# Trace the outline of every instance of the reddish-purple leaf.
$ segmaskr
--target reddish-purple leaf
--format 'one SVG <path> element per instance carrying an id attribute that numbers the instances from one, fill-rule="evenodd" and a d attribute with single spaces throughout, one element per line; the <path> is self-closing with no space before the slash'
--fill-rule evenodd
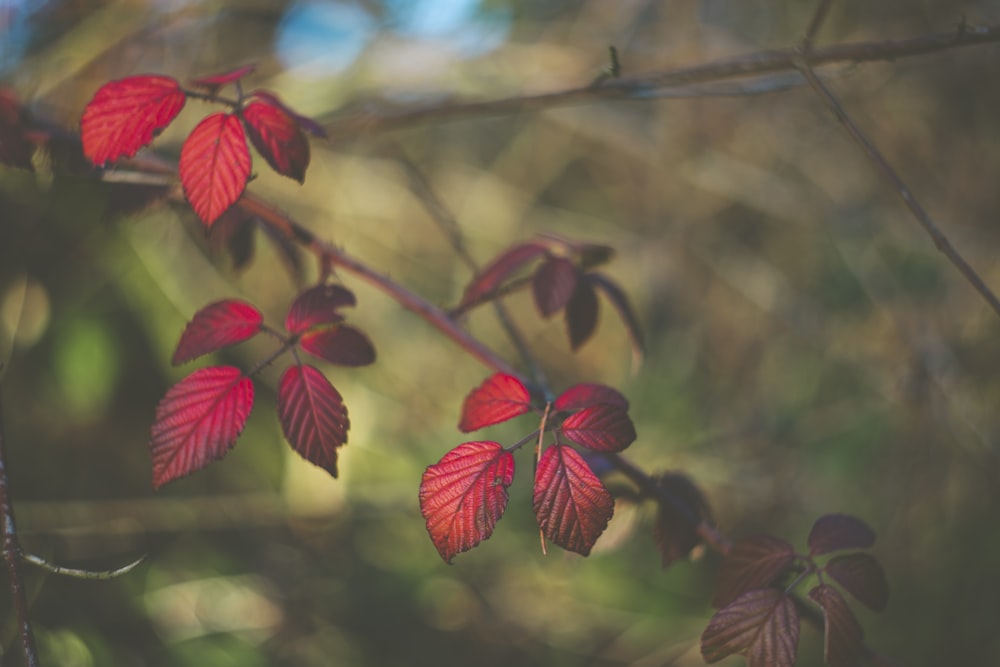
<path id="1" fill-rule="evenodd" d="M 309 365 L 293 365 L 286 370 L 280 381 L 277 400 L 277 411 L 284 435 L 296 452 L 308 461 L 328 471 L 333 477 L 337 477 L 337 449 L 345 444 L 350 423 L 341 396 L 320 371 Z"/>
<path id="2" fill-rule="evenodd" d="M 286 105 L 275 95 L 267 91 L 257 90 L 251 94 L 251 97 L 256 98 L 282 109 L 296 121 L 302 130 L 318 138 L 327 138 L 326 130 L 318 123 L 310 118 L 300 115 Z"/>
<path id="3" fill-rule="evenodd" d="M 184 330 L 172 359 L 172 364 L 177 365 L 225 347 L 242 342 L 252 337 L 260 331 L 263 321 L 263 315 L 253 306 L 240 300 L 223 300 L 204 307 L 195 314 Z"/>
<path id="4" fill-rule="evenodd" d="M 555 401 L 553 406 L 556 411 L 565 411 L 576 410 L 603 404 L 613 405 L 619 407 L 623 410 L 627 410 L 629 406 L 627 399 L 618 391 L 605 385 L 586 383 L 582 383 L 573 386 L 564 391 Z"/>
<path id="5" fill-rule="evenodd" d="M 33 171 L 32 156 L 34 149 L 30 142 L 26 138 L 22 121 L 22 108 L 17 99 L 11 91 L 0 88 L 0 164 Z"/>
<path id="6" fill-rule="evenodd" d="M 226 72 L 197 78 L 192 81 L 192 85 L 216 90 L 227 84 L 235 82 L 256 70 L 256 64 L 249 64 Z"/>
<path id="7" fill-rule="evenodd" d="M 596 288 L 602 291 L 618 314 L 624 324 L 631 343 L 634 360 L 641 361 L 645 353 L 644 338 L 637 318 L 624 292 L 618 285 L 602 274 L 597 272 L 587 274 L 589 282 Z"/>
<path id="8" fill-rule="evenodd" d="M 185 104 L 186 96 L 176 80 L 167 76 L 141 75 L 110 82 L 101 87 L 87 105 L 81 120 L 81 136 L 84 154 L 96 165 L 100 166 L 124 156 L 129 157 L 145 146 L 176 117 Z"/>
<path id="9" fill-rule="evenodd" d="M 473 281 L 468 285 L 458 309 L 463 309 L 484 299 L 495 292 L 501 284 L 529 262 L 546 253 L 546 248 L 543 244 L 531 242 L 514 246 L 503 253 L 477 274 Z"/>
<path id="10" fill-rule="evenodd" d="M 710 520 L 710 510 L 707 500 L 695 484 L 685 475 L 678 473 L 664 473 L 656 478 L 657 485 L 660 490 L 675 500 L 674 504 L 659 500 L 657 513 L 653 528 L 653 536 L 661 556 L 662 567 L 666 568 L 675 561 L 687 556 L 702 541 L 691 521 L 691 517 L 701 520 Z"/>
<path id="11" fill-rule="evenodd" d="M 340 308 L 355 305 L 356 301 L 353 293 L 340 285 L 321 284 L 308 289 L 299 294 L 290 308 L 285 321 L 285 327 L 291 334 L 298 334 L 318 325 L 337 324 L 345 318 L 336 311 Z"/>
<path id="12" fill-rule="evenodd" d="M 368 365 L 374 362 L 376 355 L 374 347 L 367 337 L 360 331 L 350 326 L 341 324 L 331 327 L 310 331 L 302 335 L 300 342 L 302 349 L 309 353 L 330 363 L 343 366 L 356 367 Z"/>
<path id="13" fill-rule="evenodd" d="M 584 276 L 577 284 L 565 311 L 565 320 L 568 334 L 570 339 L 571 349 L 576 350 L 592 335 L 596 328 L 598 321 L 598 303 L 595 291 L 591 285 L 588 277 Z"/>
<path id="14" fill-rule="evenodd" d="M 566 306 L 578 285 L 579 271 L 571 260 L 561 257 L 551 257 L 541 264 L 535 272 L 532 283 L 534 297 L 537 308 L 543 317 L 549 317 Z"/>
<path id="15" fill-rule="evenodd" d="M 635 428 L 626 411 L 617 405 L 607 404 L 599 404 L 579 410 L 566 418 L 561 425 L 561 432 L 568 439 L 580 445 L 596 451 L 609 452 L 618 452 L 628 447 L 636 438 Z"/>
<path id="16" fill-rule="evenodd" d="M 808 544 L 811 555 L 818 555 L 844 549 L 869 548 L 875 543 L 875 533 L 865 522 L 853 516 L 844 514 L 830 514 L 822 516 L 814 523 L 808 538 Z"/>
<path id="17" fill-rule="evenodd" d="M 289 177 L 302 183 L 310 160 L 310 150 L 308 142 L 297 120 L 280 105 L 276 105 L 264 100 L 253 100 L 240 111 L 245 122 L 250 139 L 256 149 L 276 172 Z"/>
<path id="18" fill-rule="evenodd" d="M 242 124 L 237 115 L 218 112 L 208 116 L 195 127 L 182 146 L 179 163 L 179 173 L 185 195 L 196 213 L 207 226 L 211 226 L 220 216 L 242 196 L 251 171 L 251 161 Z"/>
<path id="19" fill-rule="evenodd" d="M 767 535 L 756 535 L 742 540 L 736 544 L 721 565 L 716 581 L 716 589 L 712 604 L 718 608 L 725 606 L 747 591 L 768 586 L 778 578 L 795 560 L 795 550 L 791 545 L 783 540 Z"/>
<path id="20" fill-rule="evenodd" d="M 224 456 L 233 445 L 241 432 L 252 409 L 254 394 L 252 382 L 236 367 L 208 367 L 194 372 L 172 387 L 158 404 L 150 444 L 153 466 L 153 487 L 158 488 L 172 480 L 189 474 Z"/>
<path id="21" fill-rule="evenodd" d="M 449 563 L 458 554 L 474 547 L 491 536 L 497 521 L 503 516 L 508 500 L 507 488 L 512 484 L 514 473 L 514 457 L 495 441 L 465 442 L 449 452 L 436 464 L 429 466 L 423 475 L 419 493 L 420 509 L 426 521 L 427 531 L 442 558 Z"/>
<path id="22" fill-rule="evenodd" d="M 825 623 L 824 646 L 824 654 L 825 662 L 828 667 L 856 667 L 864 649 L 864 634 L 863 629 L 839 592 L 831 586 L 823 584 L 812 589 L 808 596 L 823 609 Z"/>
<path id="23" fill-rule="evenodd" d="M 254 234 L 258 224 L 257 218 L 249 214 L 238 205 L 227 210 L 214 224 L 209 231 L 209 241 L 214 251 L 228 253 L 231 259 L 233 269 L 238 271 L 248 266 L 253 257 L 255 247 Z"/>
<path id="24" fill-rule="evenodd" d="M 824 567 L 827 574 L 858 600 L 875 611 L 883 611 L 887 605 L 889 593 L 888 585 L 884 571 L 878 561 L 872 556 L 862 553 L 856 553 L 833 557 Z"/>
<path id="25" fill-rule="evenodd" d="M 539 525 L 544 536 L 564 549 L 587 556 L 598 538 L 606 528 L 614 509 L 614 499 L 578 452 L 570 447 L 562 445 L 554 445 L 545 450 L 541 457 L 536 471 L 533 494 L 533 508 Z"/>
<path id="26" fill-rule="evenodd" d="M 733 654 L 743 654 L 746 658 L 748 667 L 793 667 L 797 650 L 800 626 L 798 613 L 792 598 L 775 589 L 763 588 L 748 591 L 720 610 L 713 616 L 701 639 L 702 657 L 709 663 L 717 662 Z"/>
<path id="27" fill-rule="evenodd" d="M 463 404 L 459 426 L 460 432 L 469 432 L 502 422 L 528 412 L 531 408 L 531 399 L 529 391 L 516 377 L 502 373 L 496 373 L 488 378 L 478 387 L 468 394 Z"/>

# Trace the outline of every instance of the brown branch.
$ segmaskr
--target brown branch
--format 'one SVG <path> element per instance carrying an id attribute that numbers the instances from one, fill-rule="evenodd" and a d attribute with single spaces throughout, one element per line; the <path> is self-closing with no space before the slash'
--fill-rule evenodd
<path id="1" fill-rule="evenodd" d="M 929 34 L 906 39 L 847 43 L 812 49 L 806 55 L 800 46 L 751 53 L 692 66 L 674 68 L 658 72 L 607 79 L 597 86 L 589 85 L 545 93 L 479 101 L 460 101 L 423 107 L 366 111 L 353 110 L 322 121 L 330 137 L 341 141 L 424 123 L 492 116 L 602 101 L 656 99 L 669 90 L 695 86 L 683 93 L 694 97 L 706 95 L 706 91 L 698 86 L 734 79 L 756 77 L 772 73 L 801 71 L 803 57 L 812 68 L 833 64 L 889 61 L 971 46 L 1000 42 L 1000 25 L 975 27 L 963 25 L 953 31 Z M 822 10 L 814 19 L 817 31 L 826 11 Z"/>
<path id="2" fill-rule="evenodd" d="M 28 603 L 23 579 L 20 570 L 21 550 L 17 537 L 13 506 L 9 494 L 9 480 L 6 464 L 6 450 L 3 424 L 2 405 L 0 403 L 0 519 L 3 523 L 3 558 L 7 567 L 10 591 L 16 613 L 22 651 L 27 666 L 38 667 L 39 663 L 29 614 Z"/>
<path id="3" fill-rule="evenodd" d="M 929 215 L 912 192 L 874 144 L 862 131 L 849 115 L 829 89 L 817 76 L 809 64 L 808 58 L 804 58 L 800 63 L 802 73 L 817 94 L 845 128 L 852 138 L 861 148 L 868 159 L 898 193 L 913 216 L 930 237 L 936 247 L 957 269 L 998 315 L 1000 315 L 1000 300 L 967 261 L 955 248 Z"/>

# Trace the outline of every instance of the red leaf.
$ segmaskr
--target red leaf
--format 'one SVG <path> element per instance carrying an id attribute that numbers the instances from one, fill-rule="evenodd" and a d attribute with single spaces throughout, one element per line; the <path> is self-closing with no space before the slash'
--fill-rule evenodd
<path id="1" fill-rule="evenodd" d="M 572 414 L 563 421 L 560 430 L 565 437 L 578 444 L 596 451 L 609 452 L 618 452 L 628 447 L 636 438 L 635 428 L 626 411 L 618 406 L 609 404 L 600 404 L 585 408 Z"/>
<path id="2" fill-rule="evenodd" d="M 300 340 L 300 346 L 307 352 L 330 363 L 343 366 L 356 367 L 368 365 L 375 361 L 375 350 L 368 338 L 358 330 L 347 325 L 337 325 L 333 327 L 311 331 L 303 335 Z"/>
<path id="3" fill-rule="evenodd" d="M 615 501 L 581 456 L 571 447 L 555 444 L 544 451 L 536 471 L 533 495 L 533 507 L 539 525 L 545 537 L 565 549 L 587 556 L 598 538 L 605 529 L 613 513 Z"/>
<path id="4" fill-rule="evenodd" d="M 196 213 L 207 226 L 211 226 L 221 214 L 239 199 L 245 189 L 251 170 L 251 161 L 243 127 L 236 115 L 219 112 L 210 115 L 198 124 L 185 141 L 180 152 L 179 171 L 185 195 Z"/>
<path id="5" fill-rule="evenodd" d="M 300 115 L 286 105 L 275 95 L 267 91 L 257 90 L 250 95 L 262 100 L 274 106 L 281 108 L 296 121 L 302 130 L 316 137 L 323 138 L 327 136 L 325 129 L 318 123 L 310 118 Z"/>
<path id="6" fill-rule="evenodd" d="M 882 567 L 874 557 L 863 553 L 855 553 L 832 558 L 825 566 L 826 573 L 858 600 L 875 611 L 883 611 L 887 605 L 889 593 L 888 584 Z"/>
<path id="7" fill-rule="evenodd" d="M 823 584 L 815 587 L 809 593 L 809 597 L 823 609 L 825 625 L 824 648 L 824 658 L 827 667 L 856 667 L 864 650 L 864 634 L 863 629 L 839 592 L 831 586 Z"/>
<path id="8" fill-rule="evenodd" d="M 22 120 L 22 111 L 21 106 L 12 92 L 5 89 L 0 89 L 0 164 L 33 171 L 32 156 L 34 148 L 25 136 Z"/>
<path id="9" fill-rule="evenodd" d="M 347 306 L 354 306 L 356 302 L 354 294 L 342 286 L 321 284 L 308 289 L 299 294 L 291 306 L 285 321 L 285 327 L 291 334 L 298 334 L 318 325 L 337 324 L 345 318 L 335 311 L 340 308 Z"/>
<path id="10" fill-rule="evenodd" d="M 224 456 L 233 445 L 244 427 L 253 405 L 254 391 L 251 380 L 235 367 L 210 367 L 195 371 L 171 388 L 157 406 L 150 445 L 153 464 L 153 487 L 158 488 L 172 480 L 189 474 Z"/>
<path id="11" fill-rule="evenodd" d="M 277 400 L 277 411 L 284 435 L 295 451 L 308 461 L 328 471 L 333 477 L 337 477 L 337 449 L 345 444 L 350 423 L 341 396 L 320 371 L 309 365 L 293 365 L 286 370 L 280 381 Z"/>
<path id="12" fill-rule="evenodd" d="M 223 73 L 197 78 L 192 81 L 192 85 L 216 90 L 227 84 L 235 82 L 256 70 L 256 64 L 249 64 Z"/>
<path id="13" fill-rule="evenodd" d="M 254 146 L 276 172 L 294 179 L 302 183 L 310 160 L 310 147 L 297 120 L 286 111 L 284 107 L 262 100 L 255 100 L 246 105 L 240 112 L 245 122 L 250 139 Z"/>
<path id="14" fill-rule="evenodd" d="M 639 361 L 644 357 L 645 349 L 643 335 L 637 318 L 625 294 L 618 285 L 602 274 L 598 273 L 587 273 L 590 284 L 603 292 L 619 315 L 626 329 L 632 346 L 633 358 Z"/>
<path id="15" fill-rule="evenodd" d="M 715 614 L 703 634 L 701 640 L 702 655 L 707 663 L 714 663 L 734 654 L 745 654 L 748 667 L 793 667 L 798 643 L 800 624 L 794 601 L 788 596 L 775 589 L 763 588 L 748 591 Z"/>
<path id="16" fill-rule="evenodd" d="M 588 279 L 579 281 L 565 311 L 565 320 L 572 350 L 576 350 L 593 334 L 598 322 L 598 303 L 596 294 Z"/>
<path id="17" fill-rule="evenodd" d="M 818 555 L 844 549 L 869 548 L 874 544 L 875 534 L 869 526 L 861 520 L 851 515 L 839 514 L 822 515 L 814 524 L 807 539 L 811 555 Z"/>
<path id="18" fill-rule="evenodd" d="M 657 486 L 682 505 L 681 509 L 670 503 L 658 502 L 658 509 L 653 528 L 653 536 L 661 556 L 662 567 L 666 568 L 675 561 L 687 556 L 702 541 L 691 522 L 691 517 L 701 520 L 710 519 L 710 510 L 707 500 L 695 484 L 685 475 L 678 473 L 664 473 L 656 478 Z"/>
<path id="19" fill-rule="evenodd" d="M 528 412 L 531 407 L 529 390 L 516 377 L 502 373 L 496 373 L 488 378 L 478 387 L 469 393 L 464 401 L 458 430 L 466 433 L 505 421 Z"/>
<path id="20" fill-rule="evenodd" d="M 172 359 L 174 365 L 180 364 L 230 345 L 236 344 L 251 338 L 261 330 L 263 315 L 253 306 L 240 300 L 223 300 L 204 307 L 195 314 L 184 330 Z"/>
<path id="21" fill-rule="evenodd" d="M 541 264 L 535 272 L 532 283 L 535 302 L 538 309 L 543 317 L 548 317 L 565 307 L 573 295 L 578 283 L 579 272 L 573 262 L 566 258 L 560 257 L 552 257 Z"/>
<path id="22" fill-rule="evenodd" d="M 607 386 L 598 384 L 582 383 L 573 386 L 564 391 L 554 402 L 553 407 L 558 411 L 567 411 L 576 410 L 602 404 L 614 405 L 624 410 L 628 409 L 629 405 L 627 400 L 620 392 Z"/>
<path id="23" fill-rule="evenodd" d="M 742 540 L 736 544 L 721 565 L 716 582 L 716 591 L 712 603 L 716 607 L 723 607 L 747 591 L 767 586 L 776 580 L 793 562 L 795 558 L 794 548 L 783 540 L 767 535 L 757 535 Z"/>
<path id="24" fill-rule="evenodd" d="M 496 442 L 481 441 L 464 443 L 449 452 L 436 464 L 429 466 L 423 474 L 419 495 L 421 511 L 426 521 L 427 530 L 441 557 L 448 563 L 459 553 L 469 550 L 490 537 L 498 520 L 503 516 L 508 500 L 507 488 L 512 484 L 514 473 L 514 457 Z"/>
<path id="25" fill-rule="evenodd" d="M 176 117 L 185 104 L 186 96 L 176 80 L 167 76 L 141 75 L 110 82 L 100 88 L 85 108 L 81 121 L 81 135 L 84 153 L 95 165 L 100 166 L 124 156 L 129 157 L 145 146 Z"/>
<path id="26" fill-rule="evenodd" d="M 472 282 L 467 286 L 461 302 L 458 307 L 460 310 L 477 303 L 494 293 L 505 280 L 526 264 L 546 252 L 546 247 L 538 243 L 526 243 L 512 247 L 493 260 L 489 265 L 479 272 Z"/>

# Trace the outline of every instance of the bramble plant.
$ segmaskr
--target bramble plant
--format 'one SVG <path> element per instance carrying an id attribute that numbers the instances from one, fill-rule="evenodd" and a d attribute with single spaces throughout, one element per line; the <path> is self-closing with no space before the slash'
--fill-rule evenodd
<path id="1" fill-rule="evenodd" d="M 522 437 L 510 443 L 474 439 L 450 448 L 425 470 L 416 492 L 430 542 L 446 564 L 490 538 L 507 509 L 516 472 L 531 477 L 530 505 L 546 552 L 548 542 L 587 557 L 614 516 L 616 497 L 604 478 L 614 469 L 635 485 L 634 497 L 655 503 L 658 513 L 651 528 L 664 568 L 706 546 L 724 557 L 715 578 L 714 612 L 701 636 L 701 654 L 708 664 L 740 654 L 750 667 L 790 667 L 796 663 L 802 619 L 824 632 L 824 662 L 831 667 L 849 667 L 877 655 L 843 593 L 875 612 L 885 610 L 890 590 L 881 563 L 867 551 L 875 543 L 875 531 L 860 518 L 835 512 L 816 518 L 802 552 L 777 535 L 757 534 L 732 543 L 713 523 L 706 494 L 684 472 L 646 472 L 620 454 L 641 437 L 629 414 L 629 400 L 618 390 L 587 378 L 558 390 L 549 384 L 516 327 L 506 326 L 528 372 L 489 349 L 462 326 L 462 317 L 480 306 L 495 305 L 501 325 L 510 325 L 502 299 L 529 290 L 540 319 L 562 315 L 570 351 L 578 350 L 594 337 L 602 301 L 614 310 L 635 357 L 643 355 L 642 327 L 624 289 L 601 268 L 613 259 L 612 247 L 549 235 L 514 243 L 476 271 L 454 308 L 439 308 L 319 237 L 247 189 L 253 178 L 252 146 L 274 172 L 303 184 L 310 164 L 310 139 L 325 139 L 329 128 L 294 111 L 270 90 L 244 91 L 244 80 L 256 70 L 250 65 L 195 79 L 187 86 L 164 73 L 132 76 L 101 85 L 81 114 L 80 148 L 96 175 L 138 155 L 180 115 L 192 98 L 224 108 L 202 118 L 182 143 L 175 172 L 184 198 L 208 232 L 219 236 L 240 267 L 250 262 L 242 235 L 259 224 L 280 247 L 313 254 L 319 279 L 290 299 L 282 329 L 268 324 L 260 308 L 242 299 L 228 298 L 200 306 L 182 332 L 171 361 L 176 366 L 259 337 L 274 340 L 274 350 L 249 368 L 218 364 L 195 370 L 168 390 L 156 408 L 149 444 L 152 484 L 157 489 L 226 456 L 244 430 L 255 401 L 254 377 L 280 360 L 287 363 L 276 386 L 276 410 L 282 433 L 296 454 L 337 478 L 339 449 L 347 444 L 350 421 L 344 399 L 323 370 L 307 362 L 307 355 L 336 366 L 361 367 L 375 363 L 376 347 L 366 332 L 347 323 L 342 309 L 358 306 L 354 291 L 345 285 L 338 271 L 362 278 L 420 316 L 493 372 L 467 394 L 459 414 L 458 431 L 467 434 L 514 419 L 527 424 Z M 893 170 L 841 108 L 813 68 L 827 62 L 903 56 L 918 49 L 911 44 L 848 51 L 836 56 L 813 47 L 812 41 L 832 3 L 822 1 L 801 44 L 768 62 L 746 57 L 741 73 L 795 70 L 830 107 L 901 196 L 941 250 L 992 306 L 996 298 L 941 234 Z M 45 141 L 25 117 L 13 93 L 0 91 L 0 162 L 14 168 L 33 169 L 32 154 Z M 0 465 L 3 510 L 9 519 L 5 545 L 26 662 L 38 664 L 16 564 L 22 557 L 14 532 L 5 469 Z M 618 55 L 613 51 L 613 72 L 572 95 L 611 98 L 656 81 L 665 87 L 696 78 L 690 71 L 631 80 L 620 78 Z M 1000 39 L 1000 29 L 960 30 L 948 45 L 933 35 L 920 46 L 927 50 Z M 707 83 L 730 76 L 731 63 L 698 74 Z M 35 557 L 28 561 L 64 571 Z M 133 169 L 148 168 L 135 158 Z"/>

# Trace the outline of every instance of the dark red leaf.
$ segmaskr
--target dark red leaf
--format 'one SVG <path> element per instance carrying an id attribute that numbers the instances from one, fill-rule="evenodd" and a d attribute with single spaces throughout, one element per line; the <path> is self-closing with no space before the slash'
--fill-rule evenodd
<path id="1" fill-rule="evenodd" d="M 302 183 L 310 160 L 310 150 L 308 142 L 296 119 L 289 114 L 283 106 L 275 105 L 263 100 L 254 100 L 245 106 L 240 112 L 245 122 L 250 139 L 254 146 L 276 172 L 294 179 Z"/>
<path id="2" fill-rule="evenodd" d="M 254 391 L 252 383 L 237 367 L 209 367 L 194 372 L 172 387 L 158 404 L 150 444 L 153 466 L 153 487 L 158 488 L 172 480 L 189 474 L 224 456 L 233 445 L 244 427 L 253 405 Z"/>
<path id="3" fill-rule="evenodd" d="M 326 138 L 327 135 L 325 129 L 318 123 L 310 118 L 300 115 L 286 105 L 275 95 L 267 91 L 257 90 L 252 93 L 251 97 L 257 98 L 270 104 L 281 108 L 289 115 L 294 118 L 300 127 L 306 132 L 318 138 Z"/>
<path id="4" fill-rule="evenodd" d="M 320 284 L 308 289 L 299 294 L 290 308 L 285 323 L 286 329 L 293 334 L 298 334 L 318 325 L 328 325 L 340 322 L 345 318 L 336 311 L 344 306 L 354 306 L 356 302 L 354 294 L 349 290 L 339 285 Z"/>
<path id="5" fill-rule="evenodd" d="M 235 82 L 255 71 L 257 65 L 253 64 L 249 64 L 226 72 L 197 78 L 192 81 L 192 85 L 216 90 L 227 84 Z"/>
<path id="6" fill-rule="evenodd" d="M 839 514 L 822 515 L 814 524 L 807 539 L 811 555 L 818 555 L 844 549 L 869 548 L 874 544 L 875 534 L 869 526 L 861 520 L 851 515 Z"/>
<path id="7" fill-rule="evenodd" d="M 633 358 L 640 363 L 645 353 L 644 338 L 637 318 L 625 294 L 619 286 L 601 273 L 587 273 L 590 282 L 594 287 L 602 291 L 618 314 L 626 328 L 632 346 Z"/>
<path id="8" fill-rule="evenodd" d="M 826 573 L 858 600 L 875 611 L 883 611 L 888 603 L 889 589 L 885 574 L 879 562 L 872 556 L 862 553 L 857 553 L 833 557 L 825 566 Z"/>
<path id="9" fill-rule="evenodd" d="M 458 308 L 463 309 L 484 299 L 495 292 L 502 284 L 506 280 L 529 262 L 546 253 L 546 247 L 542 244 L 533 242 L 514 246 L 507 250 L 495 259 L 477 275 L 467 287 Z"/>
<path id="10" fill-rule="evenodd" d="M 197 312 L 184 330 L 172 359 L 172 364 L 177 365 L 228 346 L 243 342 L 260 332 L 264 316 L 253 306 L 240 300 L 223 300 L 206 306 Z"/>
<path id="11" fill-rule="evenodd" d="M 747 591 L 768 586 L 778 578 L 795 560 L 795 550 L 788 542 L 768 535 L 755 535 L 738 542 L 724 560 L 717 575 L 715 595 L 712 602 L 715 607 L 723 607 Z"/>
<path id="12" fill-rule="evenodd" d="M 564 549 L 587 556 L 609 522 L 614 510 L 614 500 L 610 494 L 580 455 L 571 446 L 555 445 L 545 450 L 541 457 L 536 471 L 533 494 L 533 508 L 539 525 L 545 537 Z"/>
<path id="13" fill-rule="evenodd" d="M 196 213 L 207 226 L 211 226 L 222 214 L 240 198 L 244 191 L 251 171 L 251 161 L 242 124 L 236 115 L 219 112 L 210 115 L 199 123 L 184 142 L 180 153 L 179 172 L 185 195 Z"/>
<path id="14" fill-rule="evenodd" d="M 277 400 L 277 411 L 284 435 L 296 452 L 308 461 L 328 471 L 333 477 L 337 477 L 337 449 L 346 443 L 350 422 L 341 396 L 320 371 L 309 365 L 293 365 L 286 370 L 280 381 Z"/>
<path id="15" fill-rule="evenodd" d="M 763 588 L 748 591 L 720 610 L 713 616 L 701 639 L 702 657 L 709 663 L 717 662 L 733 654 L 743 654 L 746 658 L 748 667 L 793 667 L 797 650 L 800 626 L 798 614 L 794 602 L 790 597 L 775 589 Z"/>
<path id="16" fill-rule="evenodd" d="M 33 171 L 32 157 L 34 148 L 25 136 L 22 120 L 22 107 L 12 92 L 5 89 L 0 89 L 0 164 Z"/>
<path id="17" fill-rule="evenodd" d="M 656 478 L 657 486 L 682 506 L 678 508 L 675 504 L 659 501 L 657 513 L 653 528 L 653 536 L 661 556 L 662 567 L 666 568 L 675 561 L 688 556 L 701 541 L 690 518 L 701 520 L 710 520 L 710 511 L 708 502 L 698 487 L 685 475 L 678 473 L 664 473 Z"/>
<path id="18" fill-rule="evenodd" d="M 368 365 L 375 361 L 375 349 L 367 337 L 358 330 L 347 325 L 337 325 L 330 328 L 315 330 L 305 333 L 300 340 L 300 346 L 307 352 L 330 363 L 343 366 L 356 367 Z"/>
<path id="19" fill-rule="evenodd" d="M 502 422 L 528 412 L 531 407 L 529 390 L 516 377 L 502 373 L 496 373 L 488 378 L 478 387 L 469 393 L 464 401 L 459 426 L 460 431 L 469 432 Z"/>
<path id="20" fill-rule="evenodd" d="M 257 227 L 257 218 L 249 214 L 240 207 L 236 206 L 229 209 L 214 223 L 209 232 L 209 239 L 214 251 L 228 253 L 232 261 L 232 266 L 234 270 L 238 271 L 248 266 L 253 257 L 254 251 L 254 232 Z"/>
<path id="21" fill-rule="evenodd" d="M 554 402 L 553 407 L 558 411 L 565 411 L 576 410 L 603 404 L 616 406 L 626 411 L 629 406 L 627 399 L 618 391 L 607 386 L 598 384 L 582 383 L 573 386 L 564 391 Z"/>
<path id="22" fill-rule="evenodd" d="M 436 464 L 429 466 L 423 475 L 419 493 L 420 508 L 425 519 L 428 532 L 441 557 L 448 563 L 458 554 L 474 547 L 491 536 L 497 521 L 503 516 L 508 500 L 507 488 L 512 484 L 514 473 L 514 457 L 496 442 L 481 441 L 464 443 L 449 452 Z"/>
<path id="23" fill-rule="evenodd" d="M 587 278 L 579 280 L 565 311 L 565 320 L 572 350 L 576 350 L 591 336 L 596 328 L 598 321 L 598 304 L 596 293 Z"/>
<path id="24" fill-rule="evenodd" d="M 607 404 L 600 404 L 585 408 L 570 415 L 563 422 L 560 430 L 565 437 L 573 442 L 596 451 L 609 452 L 618 452 L 628 447 L 636 438 L 635 428 L 626 411 L 617 405 Z"/>
<path id="25" fill-rule="evenodd" d="M 84 153 L 94 164 L 100 166 L 123 157 L 131 157 L 140 148 L 146 145 L 176 117 L 185 104 L 186 96 L 176 80 L 167 76 L 141 75 L 110 82 L 100 88 L 85 108 L 81 121 L 81 135 Z"/>
<path id="26" fill-rule="evenodd" d="M 543 317 L 548 317 L 565 307 L 573 295 L 578 283 L 579 271 L 571 260 L 561 257 L 551 257 L 541 264 L 535 272 L 532 283 L 535 302 L 538 309 Z"/>
<path id="27" fill-rule="evenodd" d="M 863 629 L 839 592 L 831 586 L 823 584 L 815 587 L 809 593 L 809 597 L 823 609 L 825 622 L 824 645 L 824 658 L 827 667 L 856 667 L 864 650 L 864 634 Z"/>
<path id="28" fill-rule="evenodd" d="M 581 243 L 576 248 L 576 252 L 579 258 L 581 269 L 585 271 L 592 268 L 605 264 L 613 258 L 615 253 L 613 248 L 605 245 L 588 243 Z"/>

